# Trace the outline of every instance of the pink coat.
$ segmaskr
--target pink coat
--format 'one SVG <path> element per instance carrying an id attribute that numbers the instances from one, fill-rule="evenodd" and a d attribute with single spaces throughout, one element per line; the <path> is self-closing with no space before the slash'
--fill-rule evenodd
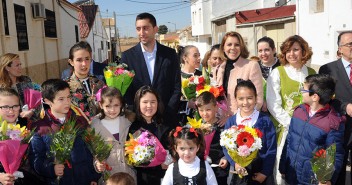
<path id="1" fill-rule="evenodd" d="M 247 59 L 240 57 L 234 64 L 234 69 L 231 70 L 228 82 L 228 90 L 227 95 L 228 99 L 228 103 L 232 113 L 235 114 L 237 111 L 237 104 L 234 95 L 234 91 L 237 84 L 237 79 L 250 80 L 252 81 L 256 88 L 257 92 L 257 101 L 256 110 L 260 110 L 263 104 L 263 80 L 261 70 L 259 64 L 255 61 L 251 61 Z M 217 85 L 223 85 L 223 79 L 225 70 L 226 62 L 225 62 L 221 64 L 219 69 L 215 78 L 216 78 Z"/>

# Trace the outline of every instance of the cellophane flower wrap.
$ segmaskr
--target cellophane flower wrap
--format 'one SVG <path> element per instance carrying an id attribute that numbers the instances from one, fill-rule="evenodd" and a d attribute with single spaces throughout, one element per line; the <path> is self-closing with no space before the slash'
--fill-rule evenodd
<path id="1" fill-rule="evenodd" d="M 73 148 L 74 142 L 77 135 L 78 129 L 76 126 L 76 120 L 74 119 L 70 119 L 62 125 L 59 131 L 50 134 L 51 141 L 50 148 L 48 155 L 49 157 L 53 157 L 55 159 L 54 163 L 57 164 L 66 164 L 68 168 L 72 167 L 70 162 L 71 160 L 71 152 Z"/>
<path id="2" fill-rule="evenodd" d="M 213 132 L 212 127 L 212 125 L 208 123 L 202 123 L 202 119 L 196 120 L 198 119 L 194 118 L 187 117 L 188 122 L 187 123 L 189 126 L 195 129 L 199 129 L 203 132 L 204 136 L 205 144 L 205 149 L 204 156 L 205 158 L 209 155 L 210 147 L 212 141 L 215 133 L 215 129 Z"/>
<path id="3" fill-rule="evenodd" d="M 330 181 L 332 177 L 335 170 L 335 163 L 336 147 L 336 143 L 334 143 L 326 149 L 317 149 L 313 151 L 313 157 L 310 161 L 312 166 L 312 171 L 313 171 L 315 175 L 315 179 L 312 181 L 319 181 L 315 184 L 318 184 L 318 182 L 323 182 Z"/>
<path id="4" fill-rule="evenodd" d="M 206 84 L 205 80 L 203 76 L 192 76 L 188 78 L 182 78 L 181 81 L 182 89 L 182 93 L 187 100 L 191 100 L 196 98 L 205 88 L 210 88 L 210 86 Z"/>
<path id="5" fill-rule="evenodd" d="M 34 132 L 29 131 L 25 126 L 22 127 L 18 124 L 11 124 L 4 120 L 3 122 L 0 117 L 0 161 L 6 173 L 13 174 L 17 171 L 21 163 L 23 157 Z"/>
<path id="6" fill-rule="evenodd" d="M 246 126 L 242 125 L 234 126 L 228 129 L 223 131 L 220 136 L 220 145 L 226 148 L 230 157 L 238 164 L 242 167 L 248 166 L 256 157 L 258 152 L 262 147 L 262 133 L 259 129 Z"/>
<path id="7" fill-rule="evenodd" d="M 110 143 L 107 141 L 105 141 L 103 137 L 98 133 L 96 133 L 94 128 L 89 128 L 84 131 L 84 132 L 82 136 L 87 146 L 94 158 L 100 162 L 102 162 L 106 160 L 110 155 L 110 153 L 113 147 L 112 143 Z M 112 170 L 110 166 L 106 163 L 105 164 L 106 172 L 105 170 L 103 173 L 103 177 L 106 181 L 109 177 L 109 173 L 107 171 L 111 171 Z"/>
<path id="8" fill-rule="evenodd" d="M 106 82 L 106 84 L 110 87 L 114 87 L 120 90 L 121 94 L 124 96 L 128 88 L 132 82 L 135 75 L 135 73 L 132 69 L 132 71 L 127 70 L 128 67 L 127 64 L 122 63 L 120 64 L 109 64 L 104 71 L 104 75 Z"/>
<path id="9" fill-rule="evenodd" d="M 29 84 L 27 88 L 25 88 L 23 92 L 24 96 L 24 104 L 27 105 L 29 110 L 32 109 L 37 108 L 40 104 L 41 106 L 42 97 L 41 93 L 41 89 L 40 85 L 32 82 L 33 83 Z"/>
<path id="10" fill-rule="evenodd" d="M 141 129 L 137 130 L 133 135 L 129 133 L 130 139 L 125 142 L 126 160 L 129 165 L 139 167 L 152 167 L 157 166 L 161 164 L 165 161 L 167 153 L 166 151 L 156 136 L 155 136 L 147 130 L 141 128 Z"/>

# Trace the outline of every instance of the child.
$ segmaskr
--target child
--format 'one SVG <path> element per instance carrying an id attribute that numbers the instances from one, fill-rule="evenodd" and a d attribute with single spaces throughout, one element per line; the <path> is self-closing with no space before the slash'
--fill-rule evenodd
<path id="1" fill-rule="evenodd" d="M 100 88 L 104 87 L 104 82 L 100 80 L 95 76 L 90 74 L 90 70 L 92 59 L 92 49 L 88 42 L 84 41 L 81 41 L 72 46 L 69 52 L 69 58 L 68 63 L 72 66 L 73 70 L 72 75 L 68 78 L 64 80 L 68 82 L 72 94 L 72 98 L 71 100 L 73 104 L 81 109 L 86 115 L 90 120 L 94 116 L 98 114 L 98 104 L 94 96 Z"/>
<path id="2" fill-rule="evenodd" d="M 234 166 L 237 173 L 241 173 L 247 170 L 248 175 L 241 178 L 236 174 L 233 175 L 231 184 L 246 184 L 250 185 L 261 184 L 274 184 L 273 177 L 272 175 L 275 161 L 277 144 L 276 141 L 275 129 L 273 124 L 269 117 L 265 114 L 258 111 L 255 108 L 257 100 L 257 94 L 256 89 L 253 83 L 249 81 L 240 81 L 237 85 L 235 89 L 234 95 L 238 105 L 238 109 L 237 114 L 229 118 L 225 125 L 225 129 L 228 129 L 235 125 L 243 125 L 248 126 L 253 128 L 257 128 L 263 133 L 262 142 L 262 148 L 259 150 L 257 158 L 248 166 L 245 169 L 236 163 L 234 161 L 229 155 L 225 147 L 223 151 L 226 157 L 232 166 Z"/>
<path id="3" fill-rule="evenodd" d="M 170 137 L 170 148 L 172 148 L 172 155 L 177 161 L 169 166 L 163 179 L 162 185 L 171 185 L 175 184 L 180 185 L 187 184 L 217 185 L 216 177 L 212 169 L 208 163 L 203 160 L 204 156 L 204 139 L 202 133 L 195 129 L 186 126 L 182 127 L 178 127 L 170 132 L 169 139 Z"/>
<path id="4" fill-rule="evenodd" d="M 142 86 L 136 93 L 134 101 L 135 110 L 136 114 L 136 121 L 133 122 L 128 132 L 132 134 L 141 128 L 149 131 L 156 136 L 164 147 L 166 149 L 168 145 L 167 140 L 168 127 L 162 124 L 162 107 L 161 100 L 159 96 L 155 90 L 148 86 Z M 163 164 L 158 166 L 145 168 L 141 167 L 134 167 L 137 171 L 137 185 L 158 185 L 161 183 L 161 179 L 164 175 L 168 164 Z"/>
<path id="5" fill-rule="evenodd" d="M 62 124 L 71 119 L 76 119 L 76 126 L 81 130 L 77 133 L 82 133 L 81 131 L 87 128 L 88 124 L 84 117 L 77 115 L 75 111 L 71 107 L 71 99 L 70 88 L 68 83 L 59 79 L 49 79 L 42 84 L 42 96 L 45 102 L 50 108 L 46 110 L 44 118 L 41 120 L 32 124 L 31 127 L 35 129 L 36 132 L 31 142 L 29 150 L 29 160 L 32 167 L 38 174 L 46 179 L 48 184 L 57 184 L 57 176 L 61 176 L 59 184 L 71 185 L 84 184 L 95 184 L 100 177 L 100 175 L 95 172 L 93 164 L 95 164 L 98 171 L 105 171 L 104 165 L 98 162 L 93 163 L 93 158 L 82 138 L 78 134 L 75 139 L 70 158 L 71 166 L 69 167 L 62 164 L 54 164 L 54 158 L 47 156 L 51 142 L 50 133 L 59 131 Z"/>
<path id="6" fill-rule="evenodd" d="M 120 173 L 116 173 L 109 177 L 109 179 L 107 181 L 107 185 L 135 185 L 135 181 L 134 179 L 129 173 L 119 172 Z"/>
<path id="7" fill-rule="evenodd" d="M 325 149 L 335 142 L 336 145 L 335 170 L 331 180 L 326 183 L 328 184 L 334 184 L 341 169 L 344 153 L 343 145 L 344 125 L 340 116 L 336 113 L 334 109 L 330 107 L 329 103 L 335 91 L 335 83 L 333 79 L 326 75 L 317 74 L 305 77 L 304 89 L 301 89 L 304 104 L 297 107 L 294 111 L 291 121 L 288 134 L 281 157 L 279 169 L 280 173 L 285 177 L 285 181 L 290 184 L 311 184 L 314 180 L 314 176 L 310 162 L 310 159 L 313 157 L 312 152 L 316 149 L 324 148 Z"/>
<path id="8" fill-rule="evenodd" d="M 101 113 L 99 118 L 93 119 L 92 123 L 92 127 L 95 128 L 96 132 L 101 134 L 105 141 L 113 143 L 113 148 L 108 159 L 107 160 L 107 164 L 111 166 L 112 170 L 108 173 L 113 174 L 119 172 L 125 172 L 131 175 L 135 180 L 136 178 L 135 172 L 125 163 L 124 155 L 125 157 L 124 147 L 125 143 L 128 133 L 129 127 L 131 126 L 131 122 L 125 117 L 125 110 L 124 106 L 125 104 L 122 96 L 119 90 L 113 87 L 106 87 L 101 90 L 101 98 L 99 101 L 99 105 L 101 109 Z"/>
<path id="9" fill-rule="evenodd" d="M 215 131 L 213 139 L 210 146 L 209 156 L 213 164 L 217 164 L 220 166 L 212 168 L 215 174 L 218 184 L 225 185 L 227 184 L 227 177 L 229 173 L 229 168 L 228 163 L 224 156 L 222 149 L 220 145 L 220 135 L 224 127 L 219 125 L 220 120 L 216 116 L 218 108 L 215 97 L 211 92 L 205 91 L 198 96 L 196 101 L 197 109 L 198 107 L 198 112 L 204 124 L 211 124 L 212 126 L 211 131 Z"/>

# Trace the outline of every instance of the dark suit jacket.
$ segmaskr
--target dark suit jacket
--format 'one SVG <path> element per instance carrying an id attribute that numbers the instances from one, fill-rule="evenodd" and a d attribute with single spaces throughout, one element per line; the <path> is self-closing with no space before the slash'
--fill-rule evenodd
<path id="1" fill-rule="evenodd" d="M 343 113 L 341 114 L 346 114 L 346 108 L 347 104 L 352 103 L 352 87 L 349 80 L 348 76 L 344 67 L 341 59 L 340 59 L 324 65 L 320 67 L 319 72 L 319 74 L 328 74 L 332 76 L 336 81 L 335 93 L 335 97 L 340 101 L 338 108 L 340 109 L 339 112 Z M 352 144 L 351 141 L 347 141 L 352 139 L 350 137 L 352 129 L 351 131 L 352 118 L 350 116 L 346 115 L 347 119 L 346 122 L 345 131 L 345 143 L 347 142 L 348 145 Z"/>
<path id="2" fill-rule="evenodd" d="M 164 106 L 164 123 L 166 123 L 170 126 L 177 124 L 176 119 L 179 102 L 181 94 L 181 86 L 180 67 L 178 59 L 175 50 L 160 44 L 161 43 L 156 42 L 157 48 L 154 71 L 153 81 L 151 83 L 149 76 L 146 63 L 143 55 L 142 50 L 140 43 L 126 51 L 122 53 L 121 62 L 127 64 L 129 69 L 135 71 L 135 76 L 131 85 L 126 93 L 124 98 L 129 105 L 133 105 L 133 103 L 136 91 L 141 87 L 145 85 L 148 85 L 154 88 L 158 92 Z M 171 125 L 166 122 L 172 122 Z"/>

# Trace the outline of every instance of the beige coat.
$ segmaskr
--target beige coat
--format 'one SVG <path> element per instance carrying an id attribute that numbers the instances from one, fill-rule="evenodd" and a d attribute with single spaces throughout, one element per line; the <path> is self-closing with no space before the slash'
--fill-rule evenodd
<path id="1" fill-rule="evenodd" d="M 234 97 L 234 91 L 237 84 L 237 79 L 250 80 L 252 81 L 256 88 L 257 92 L 257 101 L 256 110 L 260 110 L 263 104 L 263 85 L 261 69 L 257 61 L 251 61 L 247 59 L 240 57 L 234 64 L 234 69 L 231 70 L 228 82 L 228 90 L 227 94 L 229 106 L 231 109 L 231 111 L 234 115 L 237 111 L 237 105 L 236 101 Z M 225 62 L 221 64 L 219 69 L 217 73 L 216 79 L 217 85 L 223 85 L 223 79 L 225 70 L 226 62 Z"/>
<path id="2" fill-rule="evenodd" d="M 94 119 L 92 122 L 92 128 L 95 128 L 96 132 L 101 134 L 105 139 L 108 142 L 112 142 L 113 146 L 113 148 L 108 159 L 107 158 L 107 163 L 113 168 L 110 172 L 111 175 L 118 172 L 125 172 L 129 174 L 134 178 L 136 183 L 136 174 L 133 170 L 125 161 L 124 155 L 125 153 L 124 149 L 124 145 L 126 140 L 131 122 L 123 116 L 119 116 L 117 119 L 116 123 L 119 127 L 119 141 L 117 141 L 111 133 L 101 124 L 101 120 L 99 119 Z"/>

